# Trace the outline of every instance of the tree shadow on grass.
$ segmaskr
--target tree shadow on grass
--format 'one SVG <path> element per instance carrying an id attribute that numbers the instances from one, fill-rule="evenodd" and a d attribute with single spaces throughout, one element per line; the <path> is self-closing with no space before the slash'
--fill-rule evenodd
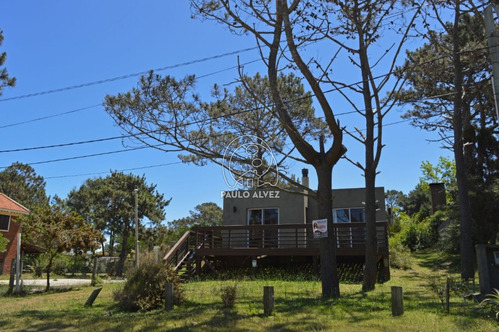
<path id="1" fill-rule="evenodd" d="M 460 257 L 457 255 L 452 255 L 440 253 L 432 252 L 420 252 L 413 255 L 417 259 L 418 265 L 429 269 L 435 272 L 443 272 L 443 270 L 447 273 L 460 273 Z"/>

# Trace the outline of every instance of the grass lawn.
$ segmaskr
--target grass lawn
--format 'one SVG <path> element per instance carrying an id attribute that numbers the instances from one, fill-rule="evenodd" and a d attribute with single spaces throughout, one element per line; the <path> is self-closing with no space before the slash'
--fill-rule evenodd
<path id="1" fill-rule="evenodd" d="M 285 331 L 492 331 L 498 331 L 498 325 L 490 310 L 457 297 L 452 298 L 450 314 L 446 314 L 437 296 L 426 289 L 426 276 L 440 274 L 446 271 L 431 264 L 439 259 L 431 254 L 417 256 L 413 270 L 401 271 L 391 269 L 391 281 L 377 287 L 375 291 L 362 294 L 358 284 L 341 284 L 342 298 L 334 300 L 321 300 L 321 283 L 313 281 L 258 280 L 250 281 L 204 281 L 192 282 L 185 285 L 186 301 L 169 312 L 157 311 L 142 313 L 122 313 L 118 311 L 112 298 L 112 292 L 124 286 L 120 284 L 106 284 L 92 308 L 83 308 L 84 303 L 93 289 L 85 287 L 66 292 L 54 292 L 46 294 L 35 294 L 22 297 L 0 297 L 0 330 L 57 331 L 138 331 L 146 330 L 173 331 L 262 331 L 270 330 Z M 391 317 L 390 286 L 403 286 L 405 312 L 403 316 Z M 224 309 L 218 291 L 224 285 L 233 285 L 236 282 L 238 291 L 235 309 Z M 263 288 L 266 284 L 274 286 L 276 308 L 272 316 L 264 318 L 262 302 Z"/>

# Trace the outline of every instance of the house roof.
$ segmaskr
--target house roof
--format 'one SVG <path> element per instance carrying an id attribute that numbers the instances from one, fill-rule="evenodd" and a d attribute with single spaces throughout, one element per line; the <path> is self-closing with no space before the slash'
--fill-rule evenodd
<path id="1" fill-rule="evenodd" d="M 15 201 L 9 197 L 2 193 L 0 193 L 0 214 L 13 215 L 13 216 L 22 215 L 28 215 L 30 212 L 30 210 Z"/>

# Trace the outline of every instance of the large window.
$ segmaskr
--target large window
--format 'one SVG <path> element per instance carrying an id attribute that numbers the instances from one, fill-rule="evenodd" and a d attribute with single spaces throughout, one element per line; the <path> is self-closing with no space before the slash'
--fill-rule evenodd
<path id="1" fill-rule="evenodd" d="M 4 215 L 0 215 L 0 231 L 7 232 L 9 231 L 10 221 L 10 216 Z"/>
<path id="2" fill-rule="evenodd" d="M 266 229 L 256 228 L 250 230 L 248 234 L 249 238 L 249 248 L 275 248 L 279 247 L 279 238 L 278 229 Z M 248 225 L 252 226 L 263 225 L 279 225 L 279 208 L 259 208 L 255 209 L 251 209 L 248 209 L 247 216 Z"/>
<path id="3" fill-rule="evenodd" d="M 365 222 L 365 212 L 364 208 L 343 208 L 339 209 L 334 209 L 333 212 L 334 223 L 359 222 Z"/>
<path id="4" fill-rule="evenodd" d="M 363 246 L 365 242 L 365 229 L 357 227 L 343 227 L 338 226 L 337 233 L 337 248 L 351 248 L 359 246 Z M 333 217 L 335 223 L 344 223 L 365 222 L 365 212 L 364 208 L 342 208 L 338 209 L 333 209 Z"/>
<path id="5" fill-rule="evenodd" d="M 261 208 L 257 209 L 248 209 L 248 225 L 274 225 L 279 224 L 279 208 Z"/>

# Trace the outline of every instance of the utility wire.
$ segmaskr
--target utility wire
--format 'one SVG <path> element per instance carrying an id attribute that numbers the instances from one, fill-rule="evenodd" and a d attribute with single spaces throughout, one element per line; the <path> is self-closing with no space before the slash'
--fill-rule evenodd
<path id="1" fill-rule="evenodd" d="M 33 119 L 1 126 L 0 125 L 0 129 L 17 126 L 26 124 L 38 121 L 44 120 L 61 116 L 69 114 L 78 112 L 92 108 L 102 106 L 102 104 L 97 104 L 95 105 L 89 106 L 73 110 L 55 114 L 43 117 Z M 221 73 L 222 72 L 234 69 L 240 67 L 238 66 L 243 66 L 254 63 L 262 59 L 257 59 L 255 60 L 249 61 L 237 66 L 228 67 L 217 71 L 202 75 L 196 77 L 196 79 L 200 79 Z"/>
<path id="2" fill-rule="evenodd" d="M 117 170 L 117 172 L 122 172 L 139 170 L 146 169 L 161 167 L 174 165 L 179 164 L 183 164 L 181 163 L 183 162 L 179 161 L 177 162 L 167 163 L 138 167 L 125 169 Z M 44 179 L 51 179 L 68 178 L 73 177 L 88 176 L 104 174 L 110 173 L 112 171 L 101 171 L 103 172 L 86 173 L 76 174 L 66 175 L 54 176 L 44 177 Z"/>
<path id="3" fill-rule="evenodd" d="M 148 74 L 151 70 L 150 70 L 129 74 L 100 80 L 54 89 L 37 92 L 23 95 L 0 99 L 0 102 L 27 98 L 37 96 L 55 93 L 60 92 L 107 83 L 115 81 L 122 80 L 143 75 Z M 258 49 L 258 45 L 254 47 L 252 47 L 230 52 L 194 60 L 173 65 L 166 66 L 154 69 L 151 69 L 154 71 L 159 72 L 180 67 L 191 65 L 204 62 L 221 58 L 228 56 L 242 53 L 257 49 Z"/>
<path id="4" fill-rule="evenodd" d="M 83 141 L 43 146 L 5 150 L 1 150 L 0 153 L 27 151 L 38 150 L 42 149 L 62 147 L 66 146 L 77 145 L 100 142 L 137 136 L 140 134 L 128 134 L 130 135 L 125 135 L 105 138 Z M 192 125 L 214 120 L 222 117 L 226 117 L 240 114 L 256 110 L 254 109 L 248 109 L 224 115 L 219 117 L 195 121 L 190 123 L 184 124 L 182 126 Z M 325 94 L 362 84 L 363 80 L 357 82 L 323 91 Z M 421 66 L 436 61 L 440 60 L 446 57 L 446 55 L 438 57 L 420 63 L 416 63 L 411 66 L 404 68 L 406 70 L 412 67 Z M 396 69 L 388 73 L 375 76 L 374 79 L 379 79 L 393 74 Z M 84 108 L 66 112 L 60 114 L 72 113 L 78 111 L 98 106 L 100 105 L 94 105 Z M 482 47 L 477 49 L 461 51 L 461 53 L 472 52 L 470 51 L 486 49 L 489 47 Z M 335 114 L 338 116 L 347 114 L 356 113 L 356 111 Z M 437 97 L 441 97 L 442 95 L 426 97 L 425 99 L 431 99 Z M 28 122 L 37 121 L 42 118 L 29 120 Z M 293 101 L 296 101 L 307 97 L 299 97 Z M 53 117 L 58 115 L 48 116 L 49 117 Z M 250 62 L 254 62 L 259 60 L 255 60 Z M 175 127 L 169 129 L 175 129 Z M 16 124 L 11 124 L 11 126 Z"/>

